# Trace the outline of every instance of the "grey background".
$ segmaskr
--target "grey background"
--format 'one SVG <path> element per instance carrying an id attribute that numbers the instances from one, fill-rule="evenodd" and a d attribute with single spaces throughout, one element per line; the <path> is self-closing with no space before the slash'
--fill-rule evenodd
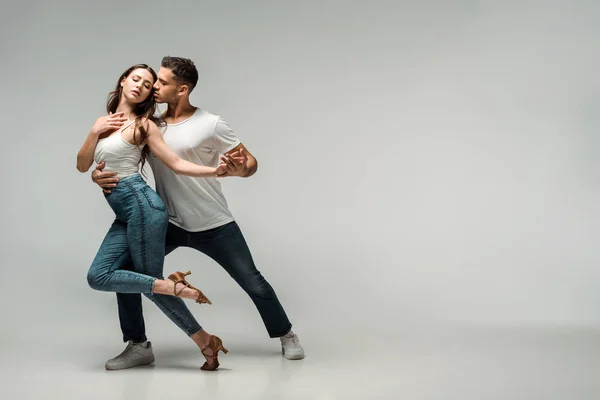
<path id="1" fill-rule="evenodd" d="M 373 334 L 394 336 L 411 326 L 445 325 L 596 327 L 600 321 L 597 231 L 600 226 L 598 139 L 599 2 L 589 1 L 426 1 L 418 2 L 266 1 L 140 2 L 3 2 L 0 19 L 2 42 L 2 215 L 1 289 L 3 304 L 2 336 L 17 342 L 43 334 L 67 342 L 83 328 L 88 337 L 103 343 L 120 341 L 114 295 L 89 290 L 85 274 L 113 216 L 90 177 L 75 170 L 76 154 L 120 73 L 133 63 L 144 62 L 158 69 L 162 55 L 187 56 L 195 61 L 201 76 L 191 102 L 223 116 L 259 161 L 259 171 L 252 179 L 227 179 L 222 182 L 230 207 L 242 228 L 258 266 L 276 290 L 298 332 L 310 341 L 346 332 L 361 343 Z M 216 264 L 194 250 L 180 249 L 166 259 L 165 271 L 192 269 L 191 281 L 201 287 L 214 303 L 210 308 L 189 304 L 205 328 L 266 346 L 272 345 L 250 300 Z M 184 339 L 150 302 L 144 300 L 149 335 Z"/>

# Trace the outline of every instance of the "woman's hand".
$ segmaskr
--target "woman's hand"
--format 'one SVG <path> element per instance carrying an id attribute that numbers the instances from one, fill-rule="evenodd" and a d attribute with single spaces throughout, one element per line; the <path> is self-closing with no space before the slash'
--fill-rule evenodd
<path id="1" fill-rule="evenodd" d="M 217 177 L 222 176 L 223 176 L 227 173 L 228 169 L 228 167 L 226 163 L 222 163 L 216 168 L 215 173 Z"/>
<path id="2" fill-rule="evenodd" d="M 247 175 L 248 171 L 247 162 L 248 162 L 248 158 L 245 152 L 241 149 L 234 152 L 228 156 L 224 155 L 220 157 L 221 161 L 220 167 L 225 164 L 226 170 L 222 173 L 217 173 L 218 176 L 238 176 L 242 177 Z"/>
<path id="3" fill-rule="evenodd" d="M 116 130 L 122 127 L 127 118 L 123 117 L 124 112 L 120 112 L 113 114 L 111 111 L 108 116 L 99 117 L 96 121 L 91 130 L 92 133 L 99 136 L 107 132 Z"/>
<path id="4" fill-rule="evenodd" d="M 77 155 L 77 168 L 81 173 L 88 171 L 93 162 L 95 149 L 100 136 L 106 132 L 113 131 L 120 128 L 127 119 L 123 117 L 124 112 L 119 112 L 114 114 L 110 113 L 106 116 L 98 118 L 92 127 Z"/>

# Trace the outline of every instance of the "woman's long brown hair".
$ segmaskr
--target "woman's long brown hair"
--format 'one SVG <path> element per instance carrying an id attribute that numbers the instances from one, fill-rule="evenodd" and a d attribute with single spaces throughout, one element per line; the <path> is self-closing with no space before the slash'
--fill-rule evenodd
<path id="1" fill-rule="evenodd" d="M 152 88 L 150 93 L 144 101 L 136 105 L 133 111 L 136 116 L 134 130 L 134 142 L 138 145 L 144 142 L 147 136 L 147 126 L 142 121 L 147 120 L 152 121 L 159 125 L 161 120 L 155 116 L 156 110 L 156 103 L 154 99 L 154 88 Z M 135 69 L 144 69 L 150 72 L 156 83 L 157 77 L 156 72 L 146 64 L 137 64 L 132 66 L 122 73 L 118 80 L 114 91 L 109 93 L 106 109 L 108 113 L 115 113 L 120 101 L 122 93 L 121 81 L 129 76 Z M 141 168 L 142 172 L 149 151 L 148 144 L 142 149 L 141 160 Z M 139 138 L 136 134 L 139 133 Z"/>

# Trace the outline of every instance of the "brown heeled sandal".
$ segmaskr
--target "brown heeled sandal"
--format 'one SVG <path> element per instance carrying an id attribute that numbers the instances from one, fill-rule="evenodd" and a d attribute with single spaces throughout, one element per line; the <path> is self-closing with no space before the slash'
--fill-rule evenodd
<path id="1" fill-rule="evenodd" d="M 198 292 L 198 296 L 196 302 L 201 304 L 203 303 L 212 304 L 210 300 L 198 289 L 190 284 L 186 281 L 185 276 L 186 276 L 191 274 L 190 270 L 184 273 L 178 271 L 169 275 L 168 279 L 174 282 L 174 293 L 177 298 L 186 287 L 196 290 Z M 181 282 L 184 286 L 179 292 L 177 292 L 176 285 Z"/>
<path id="2" fill-rule="evenodd" d="M 201 349 L 202 354 L 207 357 L 213 358 L 213 362 L 209 364 L 207 360 L 200 369 L 202 370 L 211 371 L 215 370 L 219 367 L 218 356 L 218 351 L 223 351 L 224 355 L 228 353 L 227 349 L 223 347 L 222 341 L 218 336 L 210 335 L 209 343 L 205 348 Z M 204 351 L 209 349 L 212 350 L 212 354 L 208 354 Z"/>

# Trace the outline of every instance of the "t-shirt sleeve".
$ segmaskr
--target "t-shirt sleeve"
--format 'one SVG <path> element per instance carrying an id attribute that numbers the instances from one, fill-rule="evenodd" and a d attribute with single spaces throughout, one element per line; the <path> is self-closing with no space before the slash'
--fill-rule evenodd
<path id="1" fill-rule="evenodd" d="M 222 154 L 226 153 L 240 144 L 240 140 L 227 123 L 220 118 L 219 118 L 217 122 L 213 136 L 213 148 L 218 152 Z"/>

